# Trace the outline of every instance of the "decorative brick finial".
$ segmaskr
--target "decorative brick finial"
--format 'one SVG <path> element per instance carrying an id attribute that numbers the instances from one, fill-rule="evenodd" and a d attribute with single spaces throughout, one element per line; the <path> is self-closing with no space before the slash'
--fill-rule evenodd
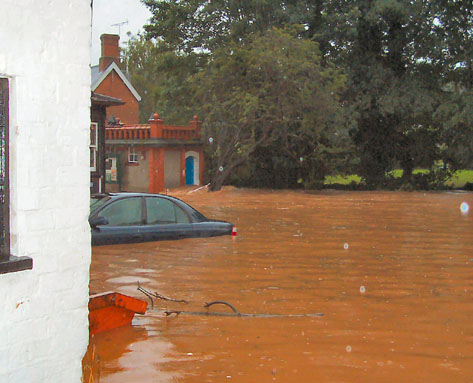
<path id="1" fill-rule="evenodd" d="M 159 118 L 159 114 L 158 113 L 154 113 L 152 118 L 149 119 L 150 127 L 150 137 L 153 138 L 162 138 L 162 133 L 164 122 Z"/>

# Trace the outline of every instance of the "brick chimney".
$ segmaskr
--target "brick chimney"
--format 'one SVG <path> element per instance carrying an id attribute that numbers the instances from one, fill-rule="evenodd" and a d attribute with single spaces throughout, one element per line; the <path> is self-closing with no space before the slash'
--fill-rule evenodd
<path id="1" fill-rule="evenodd" d="M 115 62 L 121 69 L 120 55 L 119 40 L 120 39 L 119 35 L 106 34 L 102 34 L 100 38 L 101 38 L 101 56 L 99 60 L 99 71 L 101 72 L 105 70 L 109 66 L 111 62 Z"/>

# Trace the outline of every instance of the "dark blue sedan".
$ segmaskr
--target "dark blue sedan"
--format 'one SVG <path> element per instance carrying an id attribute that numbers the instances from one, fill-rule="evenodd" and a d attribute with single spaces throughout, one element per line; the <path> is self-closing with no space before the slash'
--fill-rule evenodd
<path id="1" fill-rule="evenodd" d="M 210 237 L 224 235 L 231 235 L 236 232 L 232 223 L 207 218 L 189 205 L 178 199 L 170 196 L 156 194 L 136 193 L 110 193 L 91 195 L 91 212 L 89 218 L 92 234 L 92 245 L 98 245 L 179 239 L 197 237 Z"/>

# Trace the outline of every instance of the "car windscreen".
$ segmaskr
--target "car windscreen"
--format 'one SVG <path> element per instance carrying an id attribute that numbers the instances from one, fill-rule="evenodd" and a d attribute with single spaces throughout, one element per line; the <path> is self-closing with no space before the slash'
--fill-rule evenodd
<path id="1" fill-rule="evenodd" d="M 90 212 L 92 212 L 97 209 L 104 205 L 105 203 L 111 199 L 111 197 L 107 196 L 92 196 L 90 202 Z"/>

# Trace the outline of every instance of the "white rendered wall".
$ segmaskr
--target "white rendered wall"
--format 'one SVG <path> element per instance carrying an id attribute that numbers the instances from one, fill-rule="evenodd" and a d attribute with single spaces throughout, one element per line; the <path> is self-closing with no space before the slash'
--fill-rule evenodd
<path id="1" fill-rule="evenodd" d="M 13 255 L 33 258 L 33 269 L 9 274 L 0 274 L 0 382 L 19 383 L 50 382 L 81 382 L 81 360 L 88 344 L 88 325 L 87 312 L 90 253 L 90 230 L 87 222 L 89 201 L 89 163 L 90 85 L 89 50 L 91 10 L 89 0 L 1 0 L 0 45 L 0 76 L 10 78 L 10 127 L 11 249 Z"/>

